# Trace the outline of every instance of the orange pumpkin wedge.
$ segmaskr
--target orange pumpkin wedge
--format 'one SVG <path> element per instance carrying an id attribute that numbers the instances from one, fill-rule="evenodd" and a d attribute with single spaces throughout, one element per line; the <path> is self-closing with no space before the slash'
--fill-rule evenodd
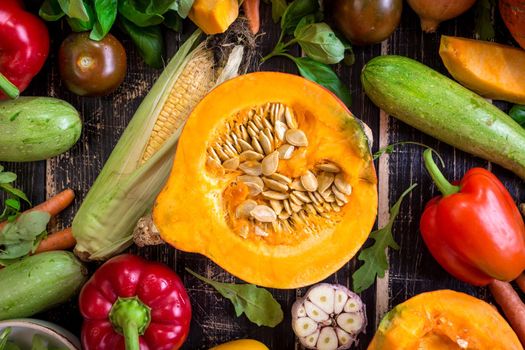
<path id="1" fill-rule="evenodd" d="M 352 258 L 367 238 L 374 223 L 377 211 L 376 175 L 367 140 L 360 123 L 332 93 L 318 85 L 298 76 L 272 72 L 259 72 L 241 76 L 221 84 L 205 97 L 192 112 L 180 138 L 171 174 L 154 207 L 153 218 L 163 240 L 180 250 L 204 254 L 232 274 L 248 282 L 268 287 L 293 288 L 305 286 L 320 281 L 336 271 Z"/>
<path id="2" fill-rule="evenodd" d="M 442 35 L 439 52 L 445 66 L 452 76 L 463 85 L 484 97 L 497 100 L 503 100 L 515 103 L 525 104 L 525 51 L 520 49 L 495 43 Z"/>
<path id="3" fill-rule="evenodd" d="M 422 293 L 398 305 L 383 318 L 368 350 L 470 350 L 524 350 L 513 330 L 501 315 L 497 312 L 496 308 L 481 300 L 466 294 L 449 290 L 439 290 L 432 292 Z"/>

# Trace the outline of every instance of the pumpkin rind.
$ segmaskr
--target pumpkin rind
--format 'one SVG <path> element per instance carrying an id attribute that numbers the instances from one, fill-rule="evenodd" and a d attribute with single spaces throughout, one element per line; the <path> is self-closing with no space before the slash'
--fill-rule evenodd
<path id="1" fill-rule="evenodd" d="M 523 350 L 518 338 L 510 326 L 494 307 L 481 300 L 466 294 L 449 290 L 440 290 L 420 294 L 395 307 L 382 319 L 377 332 L 367 350 L 411 350 L 415 349 L 434 350 L 444 349 L 509 350 Z"/>
<path id="2" fill-rule="evenodd" d="M 153 213 L 154 222 L 164 240 L 178 249 L 204 254 L 229 272 L 245 281 L 267 287 L 282 288 L 297 288 L 320 281 L 336 271 L 352 258 L 365 241 L 375 221 L 377 210 L 377 179 L 367 140 L 360 123 L 333 94 L 318 85 L 298 76 L 271 72 L 259 72 L 241 76 L 221 84 L 203 99 L 194 110 L 189 118 L 179 142 L 171 175 L 165 187 L 157 199 Z M 275 241 L 265 237 L 243 238 L 233 231 L 225 218 L 224 190 L 236 176 L 227 174 L 219 178 L 206 169 L 206 155 L 208 144 L 222 127 L 227 118 L 242 110 L 276 101 L 292 107 L 301 113 L 303 129 L 309 137 L 309 144 L 306 148 L 307 157 L 301 162 L 290 162 L 286 171 L 295 172 L 304 171 L 303 166 L 312 166 L 314 160 L 328 159 L 342 166 L 353 188 L 349 201 L 343 208 L 340 221 L 333 227 L 328 227 L 297 242 Z"/>

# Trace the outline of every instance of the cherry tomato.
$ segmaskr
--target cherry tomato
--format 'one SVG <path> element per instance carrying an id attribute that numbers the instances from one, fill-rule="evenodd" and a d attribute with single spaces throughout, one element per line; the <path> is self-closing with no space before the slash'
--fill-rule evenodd
<path id="1" fill-rule="evenodd" d="M 329 4 L 329 10 L 337 27 L 352 44 L 359 45 L 365 45 L 378 43 L 389 37 L 399 24 L 402 10 L 403 0 L 332 0 Z"/>
<path id="2" fill-rule="evenodd" d="M 117 89 L 124 79 L 127 67 L 125 50 L 121 43 L 111 34 L 106 35 L 101 41 L 94 41 L 89 38 L 89 32 L 83 32 L 81 33 L 72 33 L 63 41 L 59 50 L 59 68 L 61 77 L 64 83 L 69 90 L 74 93 L 81 96 L 102 96 L 107 95 Z"/>

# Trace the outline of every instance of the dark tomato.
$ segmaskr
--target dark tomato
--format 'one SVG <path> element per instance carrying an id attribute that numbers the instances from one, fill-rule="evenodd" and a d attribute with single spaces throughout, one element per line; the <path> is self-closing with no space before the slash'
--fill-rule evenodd
<path id="1" fill-rule="evenodd" d="M 89 32 L 72 33 L 62 42 L 59 52 L 59 67 L 61 78 L 68 89 L 74 93 L 81 96 L 102 96 L 107 95 L 114 91 L 122 82 L 126 73 L 126 53 L 124 48 L 120 42 L 111 34 L 106 35 L 101 41 L 94 41 L 89 38 Z"/>
<path id="2" fill-rule="evenodd" d="M 402 10 L 403 0 L 332 0 L 329 4 L 329 10 L 334 21 L 337 27 L 352 44 L 359 45 L 363 45 L 379 43 L 389 37 L 399 24 Z"/>

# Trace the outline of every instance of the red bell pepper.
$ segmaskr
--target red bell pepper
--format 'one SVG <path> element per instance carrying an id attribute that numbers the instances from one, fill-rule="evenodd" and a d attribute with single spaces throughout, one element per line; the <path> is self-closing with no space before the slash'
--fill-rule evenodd
<path id="1" fill-rule="evenodd" d="M 7 98 L 16 98 L 20 92 L 26 89 L 32 79 L 41 69 L 49 53 L 49 36 L 47 28 L 43 21 L 39 18 L 23 9 L 21 0 L 0 0 L 0 100 Z"/>
<path id="2" fill-rule="evenodd" d="M 518 277 L 525 268 L 525 225 L 517 207 L 509 193 L 495 175 L 483 168 L 472 168 L 464 176 L 457 186 L 449 183 L 433 161 L 431 150 L 426 150 L 424 154 L 425 166 L 442 194 L 428 203 L 421 218 L 420 229 L 424 240 L 431 253 L 444 269 L 457 278 L 474 285 L 483 286 L 495 280 L 510 281 Z"/>
<path id="3" fill-rule="evenodd" d="M 114 257 L 100 267 L 82 289 L 79 300 L 80 311 L 84 318 L 81 337 L 83 350 L 174 350 L 180 348 L 188 335 L 191 318 L 191 308 L 189 299 L 185 289 L 177 274 L 165 265 L 146 261 L 139 257 L 127 254 Z"/>

